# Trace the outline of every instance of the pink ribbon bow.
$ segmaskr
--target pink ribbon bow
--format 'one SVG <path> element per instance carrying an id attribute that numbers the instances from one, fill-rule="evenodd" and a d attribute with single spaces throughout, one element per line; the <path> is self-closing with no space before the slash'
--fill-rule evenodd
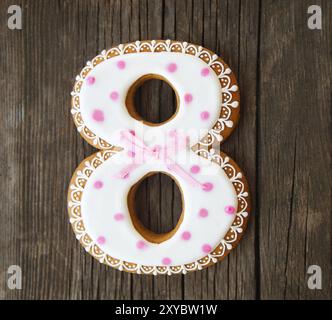
<path id="1" fill-rule="evenodd" d="M 171 158 L 170 157 L 171 154 L 175 154 L 179 151 L 185 149 L 188 143 L 187 137 L 181 136 L 174 130 L 170 136 L 172 142 L 164 146 L 156 145 L 153 147 L 148 147 L 143 140 L 137 137 L 134 131 L 130 130 L 120 132 L 122 140 L 130 146 L 128 153 L 129 156 L 136 159 L 134 162 L 126 166 L 117 173 L 116 178 L 125 179 L 129 177 L 130 173 L 146 161 L 150 157 L 162 161 L 169 170 L 177 174 L 185 180 L 191 185 L 197 187 L 201 187 L 204 191 L 208 188 L 206 185 L 201 183 L 197 180 Z"/>

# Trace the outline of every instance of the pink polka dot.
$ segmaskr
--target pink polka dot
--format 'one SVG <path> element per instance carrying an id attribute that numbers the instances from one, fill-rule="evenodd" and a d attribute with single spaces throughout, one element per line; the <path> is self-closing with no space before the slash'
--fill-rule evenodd
<path id="1" fill-rule="evenodd" d="M 128 156 L 132 158 L 134 158 L 136 155 L 137 154 L 133 151 L 129 150 L 127 153 Z"/>
<path id="2" fill-rule="evenodd" d="M 226 206 L 225 208 L 225 212 L 228 214 L 234 214 L 236 210 L 235 207 L 231 206 Z"/>
<path id="3" fill-rule="evenodd" d="M 208 210 L 204 208 L 202 208 L 201 210 L 200 208 L 199 215 L 200 217 L 204 218 L 208 216 Z"/>
<path id="4" fill-rule="evenodd" d="M 202 251 L 205 253 L 209 253 L 212 249 L 212 247 L 208 244 L 204 244 L 202 247 Z"/>
<path id="5" fill-rule="evenodd" d="M 170 265 L 172 261 L 171 260 L 169 257 L 166 257 L 162 259 L 162 264 L 165 265 Z"/>
<path id="6" fill-rule="evenodd" d="M 203 190 L 207 192 L 211 191 L 213 188 L 214 187 L 212 183 L 208 182 L 207 182 L 203 184 Z"/>
<path id="7" fill-rule="evenodd" d="M 117 213 L 114 215 L 114 219 L 117 221 L 121 221 L 124 220 L 124 215 L 121 213 Z"/>
<path id="8" fill-rule="evenodd" d="M 199 173 L 201 169 L 200 168 L 198 165 L 194 165 L 190 168 L 190 172 L 194 174 L 195 174 Z"/>
<path id="9" fill-rule="evenodd" d="M 113 91 L 112 93 L 111 91 L 110 97 L 113 101 L 117 100 L 119 97 L 119 93 L 117 91 Z"/>
<path id="10" fill-rule="evenodd" d="M 168 72 L 172 73 L 176 71 L 177 69 L 177 65 L 175 63 L 171 63 L 167 65 L 167 68 Z"/>
<path id="11" fill-rule="evenodd" d="M 88 77 L 87 78 L 87 84 L 89 85 L 93 85 L 94 84 L 96 80 L 95 77 L 91 76 L 90 76 Z"/>
<path id="12" fill-rule="evenodd" d="M 95 121 L 99 122 L 103 122 L 104 120 L 104 114 L 102 110 L 96 109 L 93 112 L 92 117 Z"/>
<path id="13" fill-rule="evenodd" d="M 201 71 L 201 76 L 205 77 L 208 76 L 210 72 L 209 68 L 203 68 Z"/>
<path id="14" fill-rule="evenodd" d="M 125 69 L 126 65 L 125 61 L 121 60 L 117 62 L 117 67 L 121 70 Z"/>
<path id="15" fill-rule="evenodd" d="M 201 119 L 203 120 L 207 120 L 210 116 L 209 112 L 207 111 L 203 111 L 200 115 Z"/>
<path id="16" fill-rule="evenodd" d="M 187 104 L 191 103 L 193 101 L 193 97 L 192 94 L 188 93 L 186 95 L 185 93 L 184 99 Z"/>
<path id="17" fill-rule="evenodd" d="M 97 239 L 97 243 L 101 245 L 105 243 L 106 241 L 105 237 L 103 236 L 99 236 Z"/>
<path id="18" fill-rule="evenodd" d="M 94 187 L 97 189 L 101 189 L 103 186 L 103 182 L 99 180 L 94 182 Z"/>
<path id="19" fill-rule="evenodd" d="M 144 241 L 140 240 L 141 241 L 137 241 L 136 246 L 138 249 L 142 250 L 146 248 L 147 246 L 147 245 Z"/>
<path id="20" fill-rule="evenodd" d="M 189 240 L 191 237 L 191 233 L 187 231 L 183 232 L 181 236 L 183 240 Z"/>

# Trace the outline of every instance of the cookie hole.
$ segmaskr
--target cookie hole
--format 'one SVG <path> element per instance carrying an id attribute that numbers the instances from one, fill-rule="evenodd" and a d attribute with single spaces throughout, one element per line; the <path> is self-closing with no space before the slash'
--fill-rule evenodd
<path id="1" fill-rule="evenodd" d="M 175 180 L 167 174 L 159 172 L 158 173 L 152 172 L 145 176 L 130 189 L 128 196 L 128 205 L 132 221 L 137 231 L 148 241 L 155 243 L 160 243 L 171 238 L 178 228 L 182 220 L 182 193 Z"/>
<path id="2" fill-rule="evenodd" d="M 161 125 L 171 120 L 177 114 L 177 94 L 172 87 L 167 81 L 166 79 L 158 75 L 149 74 L 138 79 L 131 87 L 128 92 L 126 99 L 126 106 L 130 115 L 137 120 L 142 121 L 147 125 L 152 126 L 156 126 Z"/>

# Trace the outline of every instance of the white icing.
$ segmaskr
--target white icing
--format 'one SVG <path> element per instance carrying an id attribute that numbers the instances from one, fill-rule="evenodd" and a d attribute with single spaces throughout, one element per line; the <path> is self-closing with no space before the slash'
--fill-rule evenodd
<path id="1" fill-rule="evenodd" d="M 195 145 L 215 123 L 219 116 L 221 103 L 222 92 L 218 77 L 212 69 L 207 77 L 201 77 L 201 70 L 207 67 L 205 63 L 197 57 L 186 54 L 164 52 L 162 53 L 139 53 L 116 57 L 108 60 L 98 65 L 89 73 L 89 77 L 95 77 L 96 81 L 93 85 L 89 85 L 85 80 L 80 93 L 80 106 L 82 117 L 86 126 L 98 136 L 113 145 L 119 145 L 116 135 L 118 130 L 139 128 L 143 132 L 148 132 L 148 138 L 156 143 L 159 137 L 163 137 L 162 131 L 182 128 L 189 136 Z M 135 81 L 147 74 L 154 74 L 164 77 L 171 84 L 178 94 L 179 100 L 178 112 L 173 119 L 161 126 L 155 127 L 148 126 L 130 116 L 125 105 L 126 94 Z M 97 122 L 91 117 L 95 109 L 102 110 L 106 119 L 102 122 Z M 171 63 L 176 63 L 178 69 L 173 73 L 168 71 L 167 66 Z M 210 113 L 209 119 L 202 121 L 200 115 L 204 110 Z M 114 91 L 119 92 L 119 98 L 114 102 L 109 95 Z M 187 93 L 192 94 L 193 98 L 192 102 L 186 104 L 184 98 Z M 119 61 L 125 61 L 126 65 L 125 69 L 121 70 L 116 66 Z"/>
<path id="2" fill-rule="evenodd" d="M 82 172 L 78 170 L 76 181 L 71 187 L 72 191 L 69 206 L 71 213 L 71 222 L 77 235 L 86 249 L 102 262 L 139 273 L 175 273 L 198 269 L 224 255 L 241 232 L 243 223 L 248 214 L 243 182 L 239 180 L 243 177 L 228 163 L 229 159 L 201 150 L 197 151 L 209 159 L 204 159 L 189 149 L 182 150 L 172 157 L 189 174 L 192 164 L 199 164 L 201 171 L 193 177 L 202 183 L 211 182 L 214 186 L 213 191 L 207 192 L 189 183 L 175 172 L 168 169 L 162 160 L 150 159 L 133 170 L 127 179 L 115 178 L 116 174 L 132 160 L 124 149 L 105 161 L 99 153 L 94 159 L 100 159 L 101 163 L 96 169 L 87 161 Z M 215 55 L 187 43 L 172 43 L 168 41 L 159 44 L 166 48 L 166 52 L 153 53 L 157 46 L 157 42 L 128 44 L 109 50 L 119 52 L 119 56 L 107 60 L 105 51 L 96 58 L 105 60 L 96 65 L 88 62 L 89 77 L 94 77 L 95 83 L 88 85 L 86 76 L 81 74 L 76 80 L 82 83 L 81 89 L 73 91 L 73 98 L 79 97 L 79 104 L 74 104 L 72 111 L 78 130 L 91 141 L 100 148 L 105 148 L 100 142 L 100 137 L 109 144 L 125 147 L 120 139 L 119 130 L 132 129 L 143 139 L 147 146 L 167 143 L 164 136 L 173 129 L 184 131 L 190 137 L 191 145 L 195 144 L 209 131 L 212 140 L 202 143 L 208 145 L 213 143 L 215 136 L 220 142 L 224 128 L 234 126 L 230 119 L 231 109 L 237 107 L 238 103 L 232 100 L 232 93 L 238 89 L 236 85 L 231 86 L 229 75 L 231 71 L 220 63 Z M 184 219 L 173 237 L 159 244 L 150 243 L 136 231 L 130 219 L 127 203 L 127 195 L 130 188 L 146 174 L 152 171 L 163 171 L 176 179 L 180 186 L 183 196 Z M 125 106 L 126 92 L 136 80 L 147 74 L 155 74 L 166 78 L 176 91 L 180 100 L 177 113 L 173 119 L 158 127 L 151 127 L 141 123 L 130 116 Z M 102 110 L 105 120 L 101 122 L 93 120 L 92 115 L 95 109 Z M 172 266 L 180 266 L 177 270 L 169 266 L 159 269 L 164 257 L 170 257 Z M 203 244 L 209 244 L 212 249 L 220 245 L 220 251 L 207 253 L 202 251 Z M 224 210 L 226 206 L 233 206 L 238 214 L 227 214 Z M 201 208 L 207 209 L 209 213 L 207 218 L 200 217 L 198 213 Z M 167 66 L 171 63 L 177 63 L 177 72 L 169 72 Z M 200 116 L 202 111 L 209 111 L 210 118 L 203 121 Z M 137 248 L 136 243 L 142 239 L 147 245 L 143 250 Z M 188 240 L 183 240 L 180 235 L 188 230 L 192 237 Z M 112 91 L 119 92 L 119 98 L 115 101 L 109 98 Z M 193 101 L 186 103 L 184 97 L 187 92 L 193 95 Z M 115 221 L 114 215 L 120 212 L 124 215 L 123 221 Z M 183 53 L 171 52 L 174 45 L 180 45 Z M 221 105 L 227 110 L 226 116 L 219 119 Z M 103 181 L 103 186 L 99 190 L 94 187 L 95 181 Z M 150 46 L 152 52 L 139 52 L 143 46 Z M 118 61 L 124 61 L 127 66 L 120 70 L 117 66 Z M 201 74 L 202 69 L 208 67 L 210 71 L 204 78 Z M 74 195 L 76 191 L 83 194 L 80 202 Z M 125 54 L 129 48 L 135 48 L 137 53 Z M 211 67 L 212 64 L 220 69 L 218 76 Z M 84 187 L 80 186 L 78 178 L 87 181 Z M 107 256 L 120 260 L 110 264 Z M 96 244 L 103 252 L 97 252 L 93 249 Z M 104 244 L 97 241 L 100 236 L 105 238 Z M 85 126 L 91 131 L 90 136 L 86 136 Z M 231 230 L 231 238 L 224 238 L 226 233 Z M 232 177 L 227 177 L 224 170 L 229 170 Z M 237 225 L 232 225 L 236 216 L 239 220 Z M 80 206 L 81 216 L 74 210 Z M 136 264 L 128 267 L 125 261 Z M 201 58 L 201 54 L 207 59 L 205 63 Z M 219 125 L 211 129 L 217 120 Z M 188 50 L 196 53 L 189 56 Z M 243 201 L 239 209 L 238 202 Z M 82 115 L 82 122 L 77 116 Z M 82 220 L 84 228 L 79 225 Z M 234 182 L 238 186 L 235 191 Z M 218 164 L 211 162 L 212 158 Z M 85 235 L 92 239 L 88 241 Z"/>
<path id="3" fill-rule="evenodd" d="M 225 213 L 224 208 L 229 205 L 237 207 L 237 196 L 233 186 L 222 169 L 218 165 L 200 157 L 190 150 L 185 150 L 177 154 L 177 161 L 188 173 L 192 164 L 200 164 L 201 170 L 197 177 L 200 182 L 211 182 L 214 186 L 213 190 L 206 192 L 200 188 L 192 186 L 185 180 L 170 170 L 159 160 L 152 160 L 143 164 L 134 170 L 127 179 L 113 178 L 123 167 L 128 158 L 125 152 L 119 152 L 96 169 L 85 187 L 81 203 L 82 215 L 87 232 L 96 243 L 99 236 L 104 236 L 106 240 L 105 244 L 99 245 L 102 250 L 111 256 L 123 260 L 145 265 L 162 265 L 162 258 L 167 257 L 172 258 L 172 265 L 180 265 L 194 261 L 206 255 L 202 250 L 203 244 L 208 244 L 215 249 L 230 227 L 235 216 Z M 146 174 L 152 171 L 162 171 L 174 177 L 179 184 L 183 195 L 184 218 L 179 228 L 171 238 L 159 244 L 148 243 L 134 228 L 131 221 L 127 205 L 127 195 L 131 187 Z M 147 249 L 140 250 L 135 245 L 140 239 L 147 242 Z M 116 221 L 113 215 L 119 212 L 123 213 L 125 217 L 123 221 Z M 184 240 L 180 237 L 184 231 L 188 231 L 192 234 L 190 240 Z M 203 218 L 198 215 L 201 208 L 207 209 L 209 213 L 208 217 Z M 99 189 L 94 188 L 94 182 L 99 180 L 103 182 L 103 188 Z"/>

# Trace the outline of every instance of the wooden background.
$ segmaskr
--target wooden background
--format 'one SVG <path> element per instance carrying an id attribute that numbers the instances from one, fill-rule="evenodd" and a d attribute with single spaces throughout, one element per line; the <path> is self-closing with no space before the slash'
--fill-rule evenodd
<path id="1" fill-rule="evenodd" d="M 159 0 L 106 1 L 44 0 L 14 1 L 23 8 L 23 30 L 14 31 L 7 29 L 7 9 L 13 0 L 0 0 L 0 177 L 0 298 L 5 299 L 301 299 L 332 298 L 332 129 L 331 62 L 332 1 L 308 0 L 278 1 L 264 0 L 195 0 L 191 1 Z M 129 41 L 162 38 L 176 39 L 200 44 L 221 55 L 237 75 L 241 91 L 241 119 L 238 127 L 222 147 L 242 167 L 250 183 L 253 200 L 253 209 L 247 232 L 240 244 L 224 261 L 208 269 L 183 276 L 142 276 L 123 273 L 100 264 L 84 252 L 75 238 L 67 219 L 66 196 L 69 180 L 77 165 L 94 151 L 77 133 L 70 115 L 70 92 L 76 75 L 88 60 L 105 48 Z M 142 210 L 141 220 L 155 231 L 169 230 L 174 226 L 179 215 L 179 195 L 172 182 L 158 174 L 145 183 L 140 190 L 138 205 Z M 174 108 L 172 91 L 157 81 L 144 85 L 137 97 L 140 113 L 157 121 L 170 114 Z M 307 26 L 307 7 L 313 3 L 321 5 L 323 17 L 322 30 L 309 30 Z M 21 266 L 23 274 L 23 290 L 9 290 L 6 285 L 8 267 L 14 264 Z M 307 267 L 318 264 L 322 270 L 322 290 L 309 290 L 307 284 Z"/>

